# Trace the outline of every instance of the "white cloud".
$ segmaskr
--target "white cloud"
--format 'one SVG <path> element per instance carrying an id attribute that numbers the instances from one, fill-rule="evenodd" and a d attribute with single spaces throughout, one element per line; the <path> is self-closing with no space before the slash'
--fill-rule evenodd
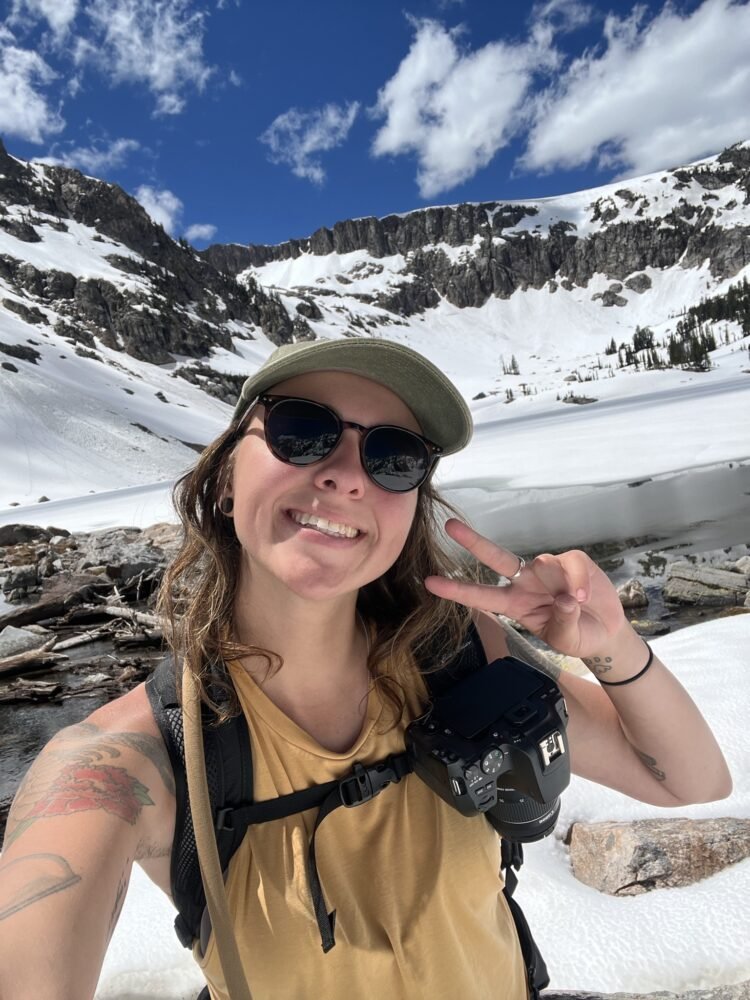
<path id="1" fill-rule="evenodd" d="M 186 229 L 184 234 L 187 240 L 191 242 L 202 241 L 210 241 L 216 233 L 217 229 L 216 225 L 206 224 L 193 224 Z"/>
<path id="2" fill-rule="evenodd" d="M 636 8 L 627 19 L 610 15 L 605 22 L 603 50 L 589 51 L 573 61 L 561 79 L 537 100 L 534 123 L 521 165 L 534 171 L 576 167 L 594 161 L 603 167 L 641 173 L 702 157 L 750 134 L 750 5 L 724 0 L 706 0 L 699 8 L 684 16 L 669 4 L 650 21 L 645 21 L 645 8 Z"/>
<path id="3" fill-rule="evenodd" d="M 129 154 L 140 149 L 142 145 L 134 139 L 121 138 L 112 141 L 107 145 L 95 140 L 89 147 L 77 147 L 57 154 L 53 146 L 50 156 L 44 158 L 44 162 L 53 163 L 76 168 L 98 177 L 102 172 L 122 166 Z"/>
<path id="4" fill-rule="evenodd" d="M 59 41 L 65 35 L 76 16 L 78 9 L 78 0 L 13 0 L 13 4 L 10 19 L 11 23 L 22 23 L 27 20 L 35 21 L 41 18 L 46 19 L 55 36 Z"/>
<path id="5" fill-rule="evenodd" d="M 155 222 L 162 225 L 167 232 L 172 234 L 177 226 L 184 207 L 182 201 L 171 191 L 164 189 L 159 190 L 147 185 L 142 185 L 135 191 L 135 197 Z"/>
<path id="6" fill-rule="evenodd" d="M 161 0 L 157 4 L 151 0 L 90 0 L 86 7 L 86 13 L 93 26 L 93 33 L 89 39 L 79 39 L 74 54 L 78 64 L 95 63 L 114 85 L 125 82 L 145 83 L 156 97 L 156 115 L 171 115 L 180 113 L 185 107 L 184 91 L 191 86 L 202 91 L 213 71 L 205 62 L 203 53 L 204 13 L 190 11 L 190 0 Z"/>
<path id="7" fill-rule="evenodd" d="M 580 0 L 541 0 L 532 7 L 531 20 L 534 23 L 541 21 L 554 23 L 557 29 L 561 31 L 571 31 L 584 26 L 588 24 L 597 17 L 597 13 L 591 5 Z"/>
<path id="8" fill-rule="evenodd" d="M 184 109 L 186 105 L 185 99 L 173 92 L 158 94 L 156 103 L 155 112 L 155 116 L 175 115 L 180 114 Z"/>
<path id="9" fill-rule="evenodd" d="M 38 53 L 17 47 L 13 34 L 5 27 L 0 24 L 0 133 L 14 135 L 33 143 L 41 143 L 47 135 L 58 133 L 64 128 L 65 123 L 59 112 L 51 106 L 42 88 L 56 80 L 56 74 Z"/>
<path id="10" fill-rule="evenodd" d="M 238 87 L 242 85 L 243 81 L 242 77 L 235 70 L 231 70 L 228 78 L 230 83 L 234 86 Z"/>
<path id="11" fill-rule="evenodd" d="M 554 68 L 559 58 L 553 47 L 551 30 L 546 24 L 538 23 L 527 42 L 512 44 L 494 41 L 475 51 L 463 50 L 460 45 L 461 29 L 449 30 L 434 20 L 414 21 L 415 36 L 412 46 L 393 77 L 381 88 L 373 114 L 387 119 L 375 137 L 372 149 L 375 156 L 416 153 L 418 162 L 417 182 L 422 196 L 428 198 L 463 182 L 489 163 L 496 152 L 510 141 L 521 126 L 523 105 L 536 73 Z"/>
<path id="12" fill-rule="evenodd" d="M 271 150 L 269 158 L 275 163 L 284 163 L 290 166 L 294 175 L 322 184 L 326 176 L 317 154 L 334 148 L 344 142 L 359 111 L 359 102 L 352 102 L 343 106 L 329 104 L 320 109 L 304 112 L 292 108 L 277 117 L 259 138 Z"/>

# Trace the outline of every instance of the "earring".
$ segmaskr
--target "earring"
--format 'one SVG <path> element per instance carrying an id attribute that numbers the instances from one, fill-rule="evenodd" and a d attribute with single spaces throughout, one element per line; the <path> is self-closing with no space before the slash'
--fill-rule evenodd
<path id="1" fill-rule="evenodd" d="M 234 504 L 233 497 L 229 496 L 221 499 L 218 505 L 220 512 L 226 516 L 232 515 Z"/>

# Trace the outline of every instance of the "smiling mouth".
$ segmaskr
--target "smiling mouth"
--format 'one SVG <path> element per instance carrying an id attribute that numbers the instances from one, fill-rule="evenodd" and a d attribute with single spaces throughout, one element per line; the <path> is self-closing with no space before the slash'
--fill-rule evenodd
<path id="1" fill-rule="evenodd" d="M 289 510 L 288 515 L 294 522 L 303 527 L 308 527 L 334 538 L 356 539 L 361 533 L 359 530 L 345 524 L 336 522 L 311 514 Z"/>

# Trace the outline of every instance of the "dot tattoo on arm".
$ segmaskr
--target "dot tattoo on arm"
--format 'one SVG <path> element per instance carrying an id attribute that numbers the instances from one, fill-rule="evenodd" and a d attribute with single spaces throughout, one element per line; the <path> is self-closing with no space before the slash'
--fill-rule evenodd
<path id="1" fill-rule="evenodd" d="M 584 664 L 598 677 L 604 675 L 612 669 L 613 663 L 613 658 L 608 656 L 604 657 L 595 656 L 588 658 L 583 658 Z"/>

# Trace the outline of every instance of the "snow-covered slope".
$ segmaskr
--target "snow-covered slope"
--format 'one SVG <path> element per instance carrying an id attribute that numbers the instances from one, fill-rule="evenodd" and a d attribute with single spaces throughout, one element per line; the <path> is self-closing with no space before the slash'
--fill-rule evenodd
<path id="1" fill-rule="evenodd" d="M 215 248 L 201 256 L 169 239 L 123 191 L 63 168 L 25 164 L 0 150 L 0 508 L 139 485 L 175 477 L 227 423 L 238 384 L 282 341 L 301 336 L 386 336 L 418 348 L 450 375 L 472 403 L 479 429 L 472 447 L 443 471 L 447 481 L 463 491 L 548 488 L 611 483 L 749 457 L 744 427 L 750 363 L 738 321 L 713 324 L 718 343 L 708 373 L 635 370 L 604 350 L 612 342 L 629 345 L 637 327 L 650 327 L 656 343 L 667 342 L 685 309 L 736 284 L 750 273 L 747 250 L 750 230 L 750 144 L 744 143 L 699 164 L 577 194 L 531 202 L 427 209 L 379 220 L 352 220 L 280 248 Z M 486 437 L 490 423 L 508 437 L 499 457 L 496 436 Z M 590 406 L 565 405 L 570 395 L 598 400 Z M 531 444 L 530 434 L 541 420 L 546 431 Z M 248 254 L 257 264 L 241 269 Z"/>

